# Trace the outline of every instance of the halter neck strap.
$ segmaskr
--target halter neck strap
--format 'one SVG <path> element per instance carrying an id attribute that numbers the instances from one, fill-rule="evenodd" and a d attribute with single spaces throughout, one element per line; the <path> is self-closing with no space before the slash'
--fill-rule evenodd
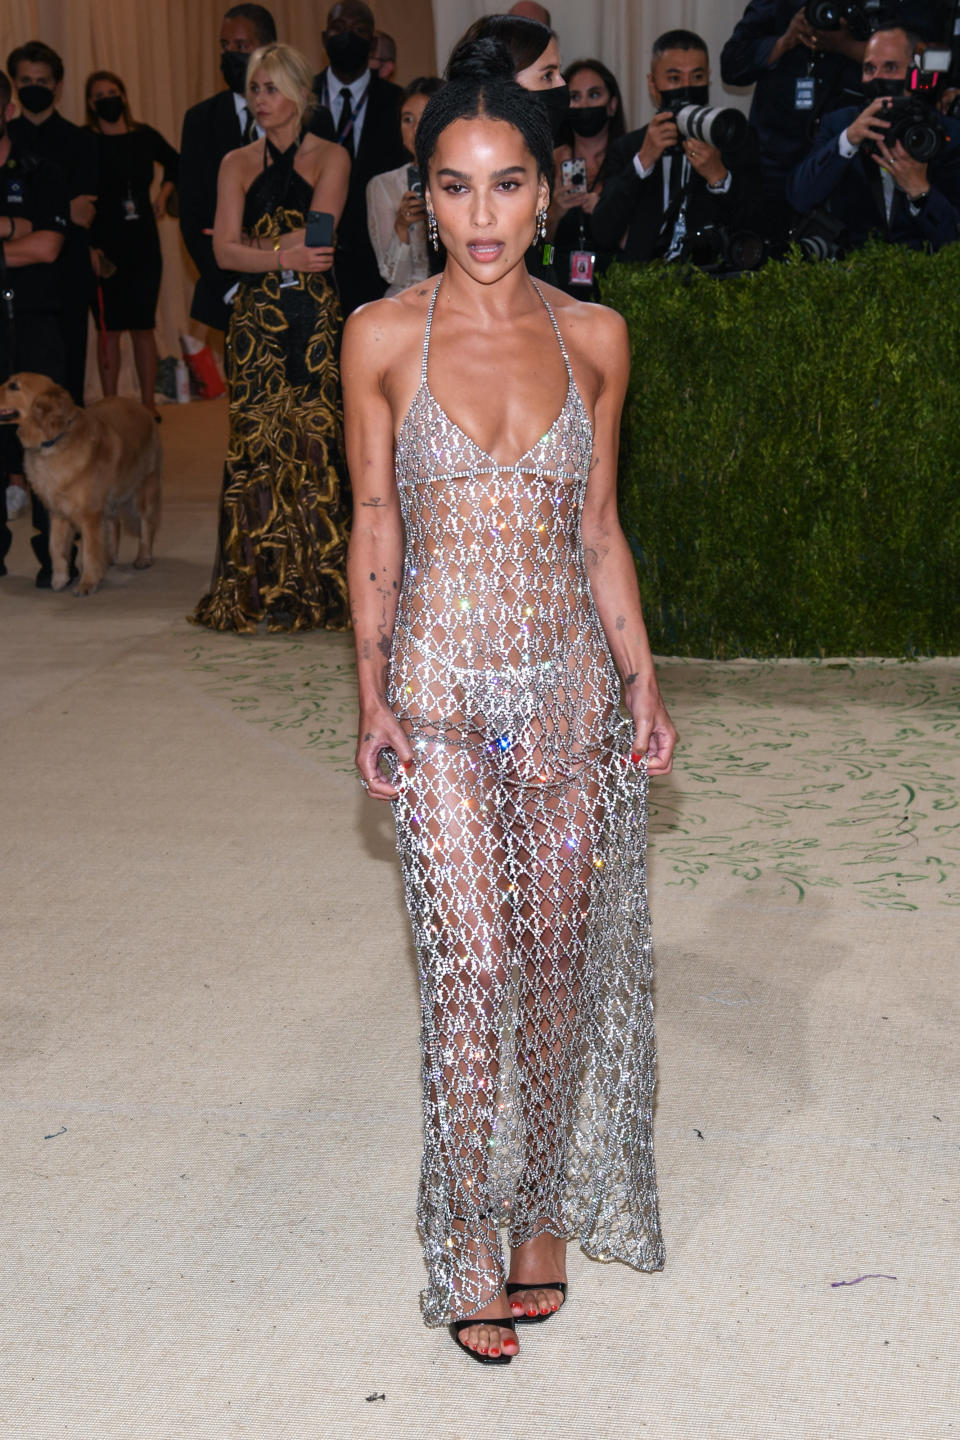
<path id="1" fill-rule="evenodd" d="M 422 351 L 421 384 L 427 384 L 429 345 L 433 318 L 436 301 L 442 282 L 442 275 L 438 280 L 433 292 L 428 309 Z M 569 380 L 573 383 L 573 373 L 566 347 L 553 310 L 536 280 L 531 281 L 549 317 L 560 348 Z"/>

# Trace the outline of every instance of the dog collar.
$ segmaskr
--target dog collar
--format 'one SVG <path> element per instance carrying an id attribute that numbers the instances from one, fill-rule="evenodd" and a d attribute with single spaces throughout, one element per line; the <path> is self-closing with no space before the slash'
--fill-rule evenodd
<path id="1" fill-rule="evenodd" d="M 71 428 L 76 416 L 73 416 L 63 431 L 57 436 L 49 440 L 41 442 L 39 448 L 47 449 L 56 445 Z"/>

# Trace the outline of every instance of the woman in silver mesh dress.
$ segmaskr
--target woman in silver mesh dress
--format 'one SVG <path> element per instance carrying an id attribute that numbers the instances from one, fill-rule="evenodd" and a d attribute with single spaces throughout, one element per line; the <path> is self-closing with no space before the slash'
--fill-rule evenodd
<path id="1" fill-rule="evenodd" d="M 424 1146 L 417 1216 L 429 1275 L 421 1306 L 428 1325 L 450 1324 L 459 1346 L 481 1362 L 507 1364 L 519 1350 L 516 1326 L 548 1318 L 565 1302 L 565 1242 L 574 1237 L 588 1255 L 654 1271 L 664 1264 L 650 1131 L 655 1059 L 644 858 L 647 776 L 669 772 L 676 736 L 659 694 L 629 551 L 616 518 L 617 442 L 629 363 L 627 331 L 619 315 L 536 284 L 523 259 L 548 205 L 553 146 L 543 109 L 511 80 L 453 79 L 427 106 L 416 140 L 432 229 L 449 256 L 442 276 L 357 311 L 347 326 L 343 356 L 347 443 L 356 506 L 348 569 L 360 686 L 358 769 L 369 796 L 392 803 L 420 973 Z"/>

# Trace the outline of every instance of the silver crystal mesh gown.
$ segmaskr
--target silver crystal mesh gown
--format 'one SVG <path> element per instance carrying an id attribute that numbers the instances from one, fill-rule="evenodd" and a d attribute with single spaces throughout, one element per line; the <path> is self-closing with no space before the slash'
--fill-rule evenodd
<path id="1" fill-rule="evenodd" d="M 621 714 L 619 682 L 586 578 L 579 523 L 592 454 L 592 430 L 552 311 L 537 286 L 566 362 L 569 390 L 551 430 L 511 467 L 500 466 L 448 418 L 428 386 L 428 352 L 436 289 L 425 326 L 421 384 L 397 438 L 396 471 L 405 529 L 404 569 L 389 672 L 388 700 L 413 740 L 415 763 L 394 806 L 405 892 L 418 954 L 422 1007 L 424 1143 L 417 1216 L 429 1274 L 421 1305 L 428 1325 L 467 1317 L 495 1298 L 504 1283 L 500 1227 L 515 1245 L 546 1231 L 577 1238 L 588 1254 L 652 1271 L 663 1266 L 652 1143 L 655 1048 L 650 986 L 652 961 L 645 881 L 646 767 L 629 762 L 633 728 Z"/>

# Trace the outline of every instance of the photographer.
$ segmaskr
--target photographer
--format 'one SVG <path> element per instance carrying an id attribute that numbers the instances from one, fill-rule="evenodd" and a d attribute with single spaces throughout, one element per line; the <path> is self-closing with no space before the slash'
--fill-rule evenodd
<path id="1" fill-rule="evenodd" d="M 941 118 L 932 107 L 921 109 L 929 124 L 942 129 L 944 142 L 929 164 L 911 155 L 900 141 L 887 145 L 890 118 L 883 118 L 888 99 L 904 93 L 906 79 L 921 37 L 894 25 L 878 29 L 866 46 L 863 68 L 863 87 L 870 101 L 864 109 L 853 107 L 835 113 L 824 124 L 816 147 L 795 171 L 788 185 L 787 198 L 798 211 L 807 212 L 824 205 L 847 229 L 850 246 L 862 245 L 871 233 L 915 249 L 940 247 L 960 238 L 960 121 Z"/>
<path id="2" fill-rule="evenodd" d="M 721 76 L 726 85 L 755 86 L 749 117 L 761 147 L 761 179 L 767 210 L 767 229 L 773 239 L 785 236 L 790 220 L 784 191 L 791 172 L 810 149 L 822 116 L 847 103 L 844 90 L 858 86 L 865 41 L 854 38 L 845 19 L 836 31 L 813 30 L 798 0 L 751 0 L 720 55 Z"/>
<path id="3" fill-rule="evenodd" d="M 657 258 L 676 259 L 684 256 L 687 239 L 708 226 L 734 231 L 756 228 L 759 197 L 758 151 L 755 138 L 749 133 L 742 145 L 722 150 L 702 139 L 680 138 L 675 111 L 683 104 L 708 107 L 710 72 L 706 43 L 692 31 L 673 30 L 660 37 L 654 45 L 648 91 L 657 113 L 649 125 L 616 141 L 608 152 L 604 189 L 593 213 L 593 237 L 598 248 L 619 251 L 620 260 L 645 262 Z"/>

